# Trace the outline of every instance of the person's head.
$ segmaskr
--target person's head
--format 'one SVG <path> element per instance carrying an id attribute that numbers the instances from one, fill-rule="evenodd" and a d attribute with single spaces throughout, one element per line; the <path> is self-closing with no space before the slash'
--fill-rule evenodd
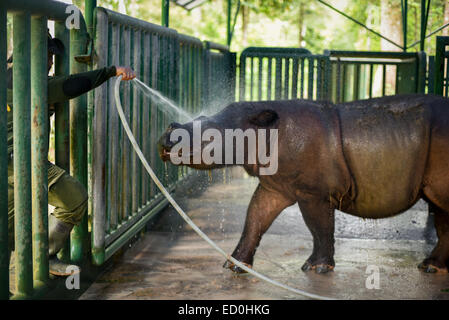
<path id="1" fill-rule="evenodd" d="M 53 65 L 53 57 L 56 53 L 58 55 L 63 54 L 64 50 L 64 46 L 61 40 L 60 40 L 56 38 L 52 38 L 51 34 L 48 32 L 47 40 L 48 42 L 47 66 L 48 72 L 49 72 Z M 8 58 L 7 63 L 12 63 L 13 61 L 13 57 L 12 55 Z"/>
<path id="2" fill-rule="evenodd" d="M 64 50 L 64 46 L 61 40 L 52 37 L 50 33 L 48 33 L 48 57 L 47 61 L 48 71 L 49 72 L 53 64 L 53 57 L 56 53 L 58 55 L 63 54 Z"/>

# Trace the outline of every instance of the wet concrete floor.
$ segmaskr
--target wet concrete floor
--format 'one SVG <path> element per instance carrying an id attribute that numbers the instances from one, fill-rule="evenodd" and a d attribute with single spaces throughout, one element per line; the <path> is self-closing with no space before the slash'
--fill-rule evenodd
<path id="1" fill-rule="evenodd" d="M 334 271 L 324 275 L 301 271 L 301 266 L 311 253 L 312 247 L 311 235 L 304 223 L 297 205 L 285 209 L 264 236 L 255 257 L 254 269 L 273 279 L 293 287 L 316 294 L 341 299 L 449 299 L 449 274 L 427 274 L 418 270 L 417 266 L 431 251 L 436 241 L 432 218 L 427 212 L 427 205 L 421 201 L 406 213 L 392 218 L 380 220 L 364 220 L 340 212 L 336 213 L 336 248 L 335 256 L 336 266 Z M 251 275 L 237 275 L 222 267 L 224 259 L 181 220 L 177 213 L 169 206 L 161 214 L 154 226 L 131 248 L 118 258 L 84 293 L 79 299 L 305 299 L 303 297 L 267 283 Z M 231 178 L 225 184 L 220 171 L 215 171 L 212 181 L 198 182 L 192 186 L 181 188 L 175 194 L 175 198 L 197 225 L 226 252 L 231 253 L 239 240 L 250 198 L 257 185 L 257 178 L 244 178 L 241 171 L 233 169 Z M 373 288 L 373 272 L 379 270 L 379 289 Z"/>

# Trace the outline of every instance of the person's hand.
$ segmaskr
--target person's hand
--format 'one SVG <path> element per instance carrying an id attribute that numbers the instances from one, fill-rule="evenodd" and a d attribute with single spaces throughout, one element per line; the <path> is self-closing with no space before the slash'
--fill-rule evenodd
<path id="1" fill-rule="evenodd" d="M 136 75 L 135 73 L 130 67 L 116 66 L 116 76 L 122 75 L 122 80 L 127 81 L 127 80 L 131 80 L 136 77 Z"/>

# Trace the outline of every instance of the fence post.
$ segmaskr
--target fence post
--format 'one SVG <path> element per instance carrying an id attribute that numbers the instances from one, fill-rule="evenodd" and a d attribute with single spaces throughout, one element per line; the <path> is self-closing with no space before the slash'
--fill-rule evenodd
<path id="1" fill-rule="evenodd" d="M 0 146 L 2 146 L 0 150 L 0 300 L 5 300 L 9 298 L 9 259 L 8 236 L 8 193 L 7 172 L 8 158 L 6 144 L 7 146 L 7 109 L 4 107 L 7 102 L 7 86 L 6 77 L 0 77 L 0 106 L 2 106 L 0 109 Z M 7 58 L 7 10 L 0 5 L 0 74 L 5 75 L 7 70 L 5 62 Z"/>
<path id="2" fill-rule="evenodd" d="M 443 95 L 444 89 L 443 91 L 444 85 L 444 80 L 445 50 L 446 45 L 449 43 L 449 37 L 438 36 L 436 39 L 436 48 L 434 66 L 434 93 L 438 95 Z"/>
<path id="3" fill-rule="evenodd" d="M 31 21 L 31 47 L 32 51 L 31 62 L 31 116 L 32 120 L 31 125 L 31 161 L 32 165 L 31 172 L 32 194 L 32 228 L 33 250 L 33 265 L 34 285 L 35 289 L 45 287 L 48 280 L 49 271 L 48 256 L 48 175 L 47 171 L 48 163 L 48 118 L 47 95 L 47 64 L 42 62 L 47 60 L 47 17 L 33 17 Z"/>
<path id="4" fill-rule="evenodd" d="M 87 109 L 86 111 L 87 100 L 85 94 L 70 101 L 70 171 L 72 176 L 80 182 L 87 188 Z M 80 20 L 81 25 L 79 30 L 73 28 L 70 32 L 70 68 L 72 74 L 86 71 L 86 65 L 75 60 L 76 55 L 85 54 L 87 48 L 88 36 L 84 20 Z M 85 214 L 80 225 L 75 226 L 71 234 L 71 260 L 77 263 L 82 261 L 85 249 L 87 237 L 88 219 L 87 214 Z"/>
<path id="5" fill-rule="evenodd" d="M 105 259 L 105 243 L 106 221 L 106 200 L 105 196 L 106 186 L 106 110 L 107 86 L 103 85 L 95 90 L 95 110 L 93 111 L 92 128 L 92 187 L 92 193 L 96 195 L 92 202 L 92 213 L 94 211 L 92 225 L 92 252 L 92 260 L 95 265 L 102 265 Z M 108 38 L 108 26 L 107 15 L 101 11 L 97 11 L 96 22 L 95 45 L 98 57 L 97 66 L 101 67 L 105 67 L 107 60 Z"/>
<path id="6" fill-rule="evenodd" d="M 16 13 L 13 17 L 13 58 L 14 62 L 13 73 L 13 118 L 14 126 L 13 131 L 14 139 L 14 193 L 15 205 L 14 209 L 15 213 L 14 225 L 15 233 L 15 279 L 16 293 L 15 298 L 25 298 L 32 294 L 33 286 L 32 278 L 33 272 L 32 266 L 31 203 L 31 162 L 30 164 L 31 153 L 30 134 L 31 130 L 30 123 L 30 88 L 31 36 L 31 18 L 29 13 Z"/>

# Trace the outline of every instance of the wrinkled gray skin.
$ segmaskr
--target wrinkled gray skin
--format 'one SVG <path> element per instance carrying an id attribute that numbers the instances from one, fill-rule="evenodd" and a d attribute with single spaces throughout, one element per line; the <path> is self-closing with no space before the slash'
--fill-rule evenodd
<path id="1" fill-rule="evenodd" d="M 248 173 L 259 178 L 259 184 L 249 205 L 244 230 L 232 256 L 250 266 L 262 236 L 282 210 L 297 202 L 305 222 L 313 236 L 313 252 L 301 269 L 323 273 L 334 269 L 334 210 L 338 209 L 349 214 L 365 218 L 387 218 L 405 211 L 422 198 L 428 202 L 430 210 L 434 213 L 438 242 L 431 255 L 418 266 L 426 272 L 447 272 L 449 253 L 449 100 L 441 97 L 418 95 L 399 95 L 336 105 L 330 103 L 301 100 L 233 103 L 214 116 L 202 118 L 202 129 L 215 128 L 222 132 L 226 129 L 275 128 L 279 133 L 279 166 L 276 174 L 268 176 L 259 175 L 259 165 L 242 165 Z M 177 142 L 170 142 L 170 132 L 175 128 L 181 127 L 192 132 L 192 122 L 182 125 L 173 123 L 159 140 L 159 152 L 162 160 L 169 161 L 168 153 Z M 190 165 L 198 169 L 218 168 L 222 165 Z M 243 270 L 226 261 L 225 266 L 236 272 Z"/>

